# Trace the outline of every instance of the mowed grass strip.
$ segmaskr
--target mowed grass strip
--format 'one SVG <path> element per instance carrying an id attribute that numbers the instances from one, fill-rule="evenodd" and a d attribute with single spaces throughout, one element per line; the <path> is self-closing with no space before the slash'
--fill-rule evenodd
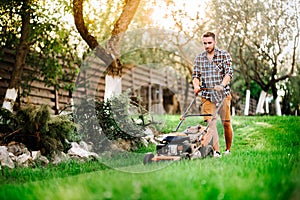
<path id="1" fill-rule="evenodd" d="M 49 168 L 2 170 L 2 174 L 5 178 L 0 186 L 0 199 L 300 199 L 300 181 L 300 122 L 299 117 L 271 117 L 266 116 L 262 117 L 233 117 L 234 139 L 231 155 L 218 159 L 212 158 L 174 162 L 162 166 L 158 163 L 148 166 L 135 166 L 133 167 L 149 168 L 149 172 L 139 173 L 128 173 L 106 167 L 97 162 L 84 164 L 71 163 Z M 221 124 L 218 124 L 221 146 L 224 147 L 224 142 Z M 167 117 L 166 127 L 175 128 L 178 122 L 169 124 Z M 43 176 L 42 170 L 46 172 L 47 176 Z M 172 119 L 179 116 L 168 116 Z"/>

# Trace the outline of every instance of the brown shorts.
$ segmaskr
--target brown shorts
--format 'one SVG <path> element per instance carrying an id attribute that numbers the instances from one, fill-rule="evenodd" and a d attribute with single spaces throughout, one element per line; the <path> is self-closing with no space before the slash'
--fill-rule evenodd
<path id="1" fill-rule="evenodd" d="M 231 115 L 230 111 L 231 103 L 231 98 L 232 98 L 230 94 L 228 95 L 227 95 L 223 103 L 221 108 L 220 109 L 218 114 L 219 114 L 222 121 L 230 121 L 230 117 Z M 202 113 L 205 114 L 214 114 L 216 111 L 216 104 L 204 98 L 202 98 Z M 209 119 L 211 119 L 211 116 L 204 116 L 204 120 L 206 121 Z"/>

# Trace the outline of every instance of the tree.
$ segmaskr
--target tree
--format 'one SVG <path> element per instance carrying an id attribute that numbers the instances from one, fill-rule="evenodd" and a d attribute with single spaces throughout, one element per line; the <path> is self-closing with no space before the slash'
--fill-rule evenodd
<path id="1" fill-rule="evenodd" d="M 83 0 L 73 0 L 73 13 L 76 27 L 81 36 L 87 43 L 90 49 L 94 50 L 96 55 L 104 62 L 107 67 L 108 65 L 106 80 L 106 87 L 105 91 L 106 93 L 113 88 L 107 84 L 121 81 L 116 80 L 122 76 L 122 69 L 123 65 L 120 60 L 121 43 L 122 43 L 123 36 L 127 29 L 138 7 L 140 0 L 131 0 L 125 1 L 123 6 L 122 11 L 119 17 L 114 24 L 114 25 L 107 43 L 105 47 L 101 46 L 97 40 L 96 37 L 91 34 L 88 28 L 88 24 L 86 24 L 83 15 Z M 109 77 L 113 80 L 108 81 Z"/>
<path id="2" fill-rule="evenodd" d="M 16 100 L 20 86 L 23 89 L 21 95 L 26 95 L 30 89 L 30 82 L 37 79 L 43 80 L 46 86 L 53 86 L 57 90 L 63 87 L 72 90 L 72 86 L 60 80 L 72 80 L 77 74 L 76 68 L 74 63 L 78 61 L 77 56 L 76 47 L 78 44 L 73 41 L 78 41 L 74 35 L 69 34 L 69 30 L 65 28 L 65 21 L 61 20 L 59 16 L 52 14 L 56 11 L 50 9 L 49 2 L 53 6 L 61 7 L 62 1 L 55 3 L 48 1 L 33 1 L 29 0 L 23 1 L 3 1 L 0 6 L 0 21 L 1 25 L 0 34 L 0 49 L 9 49 L 15 51 L 15 59 L 14 66 L 9 85 L 3 105 L 3 107 L 12 111 L 14 103 Z M 24 75 L 22 71 L 27 64 L 35 70 L 35 74 Z M 63 71 L 63 66 L 68 66 L 67 72 Z M 70 38 L 72 38 L 73 45 L 70 42 Z"/>
<path id="3" fill-rule="evenodd" d="M 289 1 L 277 1 L 268 2 L 258 1 L 252 2 L 241 0 L 237 0 L 229 2 L 222 0 L 215 0 L 211 2 L 215 9 L 213 13 L 214 22 L 211 26 L 219 31 L 219 35 L 227 43 L 235 62 L 236 68 L 244 77 L 248 89 L 251 79 L 258 83 L 263 91 L 262 97 L 270 90 L 274 98 L 278 103 L 278 83 L 288 79 L 295 74 L 297 65 L 297 60 L 299 37 L 299 23 L 298 19 L 299 13 L 298 8 L 299 0 Z M 260 97 L 259 105 L 263 105 L 264 99 Z M 276 105 L 277 113 L 280 116 L 280 108 Z M 261 106 L 257 108 L 257 112 L 261 112 Z M 214 17 L 215 16 L 223 16 L 218 18 Z"/>
<path id="4" fill-rule="evenodd" d="M 27 40 L 29 39 L 30 27 L 30 19 L 32 11 L 31 8 L 32 1 L 28 0 L 26 0 L 20 3 L 17 1 L 7 1 L 2 5 L 6 8 L 15 6 L 20 7 L 21 13 L 20 12 L 21 18 L 21 31 L 20 33 L 21 35 L 19 43 L 16 47 L 16 58 L 10 82 L 8 87 L 3 105 L 4 108 L 6 108 L 11 111 L 13 110 L 13 105 L 16 99 L 19 85 L 21 80 L 21 77 L 26 58 L 29 49 L 28 47 Z"/>

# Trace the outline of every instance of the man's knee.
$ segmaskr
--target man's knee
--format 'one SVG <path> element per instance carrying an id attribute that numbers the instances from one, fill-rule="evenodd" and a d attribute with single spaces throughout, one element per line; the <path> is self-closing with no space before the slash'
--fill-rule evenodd
<path id="1" fill-rule="evenodd" d="M 230 120 L 226 120 L 222 122 L 224 123 L 223 124 L 224 128 L 230 128 L 231 126 Z"/>

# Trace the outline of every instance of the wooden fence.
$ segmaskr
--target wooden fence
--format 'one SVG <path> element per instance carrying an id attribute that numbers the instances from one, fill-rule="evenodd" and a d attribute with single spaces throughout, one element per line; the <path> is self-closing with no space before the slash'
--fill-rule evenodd
<path id="1" fill-rule="evenodd" d="M 25 104 L 32 104 L 36 105 L 47 104 L 51 108 L 52 112 L 56 114 L 65 108 L 69 109 L 71 93 L 67 90 L 63 88 L 55 89 L 54 86 L 45 86 L 43 79 L 40 75 L 38 68 L 27 65 L 25 65 L 23 71 L 23 76 L 20 82 L 24 83 L 28 81 L 29 86 L 29 90 L 24 85 L 19 88 L 18 95 L 15 105 L 17 106 L 22 106 Z M 15 59 L 14 58 L 14 52 L 10 50 L 5 49 L 2 51 L 3 55 L 0 61 L 0 105 L 2 105 L 4 100 L 5 94 L 9 84 L 14 66 Z M 67 71 L 68 67 L 63 70 Z M 75 80 L 71 80 L 70 83 Z"/>
<path id="2" fill-rule="evenodd" d="M 131 89 L 135 95 L 140 96 L 142 99 L 144 104 L 148 110 L 157 113 L 178 113 L 193 99 L 193 93 L 191 84 L 175 70 L 169 67 L 165 67 L 161 69 L 155 69 L 145 66 L 131 66 L 123 68 L 122 85 L 122 90 L 125 91 Z M 16 104 L 20 106 L 30 103 L 36 105 L 47 104 L 51 108 L 53 113 L 57 114 L 64 110 L 71 111 L 72 96 L 71 92 L 62 88 L 55 89 L 52 85 L 52 87 L 45 86 L 42 78 L 38 78 L 30 83 L 30 90 L 26 95 L 20 96 L 25 89 L 21 87 L 19 89 L 19 95 Z M 105 73 L 106 67 L 98 58 L 88 58 L 83 64 L 79 75 L 76 80 L 70 80 L 78 83 L 76 92 L 85 95 L 92 94 L 99 99 L 103 99 L 104 95 L 105 81 Z M 0 60 L 0 105 L 2 105 L 4 100 L 5 94 L 12 72 L 14 65 L 14 53 L 9 50 L 3 50 L 4 55 L 2 60 Z M 26 76 L 32 76 L 39 77 L 39 71 L 33 67 L 26 65 L 23 72 L 24 76 L 21 80 L 27 80 Z"/>

